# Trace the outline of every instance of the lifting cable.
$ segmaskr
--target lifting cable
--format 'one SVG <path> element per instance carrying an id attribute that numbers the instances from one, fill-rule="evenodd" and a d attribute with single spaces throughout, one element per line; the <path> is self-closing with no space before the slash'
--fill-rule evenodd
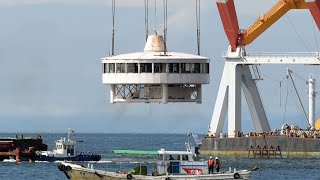
<path id="1" fill-rule="evenodd" d="M 304 81 L 306 81 L 304 82 L 308 84 L 308 80 L 304 78 L 295 72 L 293 71 L 291 72 L 294 74 L 299 78 Z"/>
<path id="2" fill-rule="evenodd" d="M 167 51 L 167 5 L 168 1 L 167 0 L 163 0 L 164 10 L 164 30 L 163 28 L 164 32 L 164 52 L 166 55 Z"/>
<path id="3" fill-rule="evenodd" d="M 301 99 L 299 95 L 295 84 L 292 77 L 291 73 L 294 73 L 295 74 L 304 80 L 303 78 L 297 74 L 292 71 L 293 70 L 287 69 L 288 73 L 287 74 L 287 78 L 291 77 L 290 78 L 291 82 L 295 91 L 296 96 L 299 102 L 299 103 L 298 107 L 300 105 L 302 111 L 305 119 L 306 119 L 308 127 L 311 127 L 310 123 L 309 123 L 307 114 L 302 103 Z M 305 80 L 307 83 L 308 81 Z"/>
<path id="4" fill-rule="evenodd" d="M 303 44 L 308 53 L 311 55 L 311 53 L 308 48 L 305 42 L 305 40 L 304 42 L 302 38 L 296 29 L 288 15 L 286 16 L 290 23 L 295 32 L 296 33 Z"/>
<path id="5" fill-rule="evenodd" d="M 295 92 L 296 95 L 302 110 L 305 118 L 309 124 L 308 119 L 308 117 L 305 110 L 300 97 L 296 88 L 296 86 L 293 80 L 291 73 L 289 71 L 288 76 L 289 77 L 290 77 L 292 85 L 293 85 Z"/>
<path id="6" fill-rule="evenodd" d="M 278 89 L 279 88 L 279 97 L 278 99 L 275 95 L 272 99 L 272 101 L 275 101 L 276 97 L 278 101 L 279 98 L 279 106 L 282 107 L 282 86 L 283 82 L 286 78 L 285 76 L 283 79 L 279 80 L 273 78 L 268 75 L 263 73 L 260 70 L 261 77 L 262 77 L 264 78 L 260 78 L 264 80 L 266 78 L 270 79 L 272 81 L 277 84 L 277 88 L 276 85 L 274 88 Z M 270 104 L 269 103 L 266 107 L 265 105 L 265 110 L 267 110 L 267 106 L 268 108 Z M 280 88 L 279 86 L 278 88 L 278 84 L 280 84 Z M 257 86 L 258 88 L 258 83 Z"/>
<path id="7" fill-rule="evenodd" d="M 282 89 L 282 82 L 281 80 L 279 84 L 280 85 L 279 89 L 280 87 L 279 98 L 280 96 L 279 100 L 279 104 L 281 108 L 282 102 L 282 91 L 281 93 Z"/>
<path id="8" fill-rule="evenodd" d="M 146 36 L 145 34 L 146 41 L 147 41 L 149 33 L 149 22 L 148 18 L 149 14 L 149 5 L 148 0 L 144 0 L 145 15 L 145 30 Z"/>
<path id="9" fill-rule="evenodd" d="M 200 0 L 196 0 L 196 16 L 197 32 L 197 52 L 200 57 Z"/>
<path id="10" fill-rule="evenodd" d="M 114 43 L 115 39 L 115 0 L 112 0 L 112 45 L 111 56 L 114 56 L 115 53 L 114 52 L 115 44 L 114 46 L 115 42 Z"/>
<path id="11" fill-rule="evenodd" d="M 154 4 L 155 2 L 154 7 L 154 31 L 156 34 L 157 17 L 157 0 L 154 0 Z"/>
<path id="12" fill-rule="evenodd" d="M 280 93 L 279 104 L 281 108 L 282 106 L 282 83 L 286 78 L 285 76 L 281 81 L 279 81 L 280 89 Z"/>

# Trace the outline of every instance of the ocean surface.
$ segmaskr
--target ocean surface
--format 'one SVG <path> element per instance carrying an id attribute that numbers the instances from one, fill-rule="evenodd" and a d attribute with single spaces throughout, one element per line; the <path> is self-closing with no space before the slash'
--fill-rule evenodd
<path id="1" fill-rule="evenodd" d="M 140 164 L 138 162 L 147 163 L 150 172 L 154 166 L 150 163 L 150 158 L 142 158 L 142 159 L 135 157 L 120 157 L 113 155 L 111 151 L 115 149 L 151 150 L 158 150 L 162 148 L 169 150 L 185 150 L 185 146 L 184 144 L 187 140 L 187 136 L 183 134 L 75 134 L 72 139 L 84 142 L 78 143 L 78 151 L 86 152 L 88 151 L 102 155 L 102 161 L 94 164 L 94 168 L 102 170 L 121 171 L 127 171 Z M 273 179 L 320 179 L 320 159 L 298 159 L 294 158 L 282 159 L 266 159 L 244 158 L 220 157 L 220 160 L 222 164 L 222 171 L 227 171 L 230 167 L 240 169 L 248 169 L 256 166 L 260 166 L 260 170 L 253 172 L 253 179 Z M 57 163 L 40 162 L 31 164 L 26 162 L 18 164 L 10 162 L 0 162 L 0 180 L 44 180 L 60 180 L 67 179 L 63 173 L 56 168 Z M 44 141 L 48 146 L 48 150 L 52 150 L 55 140 L 66 136 L 66 134 L 59 134 L 45 133 L 40 135 L 43 137 Z M 14 137 L 16 134 L 0 134 L 0 137 Z M 24 136 L 35 137 L 39 134 L 24 134 Z M 207 157 L 202 158 L 207 159 Z"/>

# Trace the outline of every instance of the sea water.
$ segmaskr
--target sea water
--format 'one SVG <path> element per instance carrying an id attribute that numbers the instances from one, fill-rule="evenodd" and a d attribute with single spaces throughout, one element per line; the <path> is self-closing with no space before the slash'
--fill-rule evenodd
<path id="1" fill-rule="evenodd" d="M 124 156 L 120 157 L 112 154 L 112 150 L 119 149 L 146 150 L 158 150 L 162 148 L 169 150 L 185 150 L 185 143 L 188 137 L 184 134 L 76 134 L 70 138 L 79 141 L 84 141 L 78 143 L 78 152 L 91 152 L 102 156 L 101 162 L 93 163 L 93 167 L 100 170 L 121 171 L 127 171 L 134 167 L 139 166 L 140 163 L 148 165 L 150 172 L 155 166 L 151 163 L 154 162 L 154 157 L 132 157 Z M 259 165 L 260 170 L 253 172 L 252 179 L 273 179 L 320 179 L 320 158 L 316 159 L 312 158 L 299 159 L 295 158 L 271 159 L 245 158 L 223 157 L 219 157 L 222 165 L 221 171 L 228 171 L 230 167 L 238 169 L 249 169 Z M 32 163 L 23 162 L 19 164 L 8 162 L 0 162 L 0 180 L 20 180 L 24 179 L 37 180 L 60 180 L 67 179 L 63 173 L 57 169 L 57 163 L 42 162 Z M 47 145 L 49 150 L 52 150 L 55 140 L 66 137 L 66 134 L 42 133 L 41 135 Z M 16 134 L 0 134 L 0 137 L 14 137 Z M 36 137 L 39 134 L 24 134 L 24 136 Z M 88 163 L 81 163 L 86 166 Z M 207 157 L 202 158 L 207 159 Z"/>

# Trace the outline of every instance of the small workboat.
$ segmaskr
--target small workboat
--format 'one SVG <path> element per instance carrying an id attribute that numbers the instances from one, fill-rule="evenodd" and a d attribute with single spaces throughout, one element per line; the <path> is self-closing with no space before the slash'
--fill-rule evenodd
<path id="1" fill-rule="evenodd" d="M 39 151 L 37 154 L 36 160 L 39 161 L 46 161 L 50 162 L 59 161 L 99 161 L 102 157 L 89 152 L 85 153 L 81 152 L 80 154 L 77 154 L 77 150 L 76 147 L 77 141 L 72 140 L 71 141 L 70 136 L 75 131 L 69 129 L 68 132 L 68 136 L 66 140 L 66 138 L 62 138 L 58 140 L 55 141 L 55 149 L 52 151 Z"/>
<path id="2" fill-rule="evenodd" d="M 128 172 L 116 172 L 97 170 L 93 169 L 93 164 L 88 164 L 88 167 L 72 163 L 66 162 L 62 162 L 57 165 L 59 170 L 64 172 L 64 173 L 68 179 L 77 180 L 79 179 L 84 180 L 93 180 L 97 179 L 102 180 L 109 180 L 136 179 L 143 180 L 154 179 L 171 180 L 180 179 L 178 180 L 187 179 L 185 180 L 194 179 L 250 179 L 253 170 L 244 170 L 236 171 L 234 168 L 233 172 L 229 167 L 229 171 L 216 173 L 212 174 L 208 174 L 208 168 L 207 161 L 203 160 L 199 160 L 199 156 L 191 151 L 190 144 L 186 143 L 187 147 L 187 151 L 166 151 L 165 149 L 161 149 L 157 151 L 148 151 L 126 150 L 117 150 L 111 151 L 115 154 L 126 155 L 148 156 L 155 155 L 159 158 L 155 161 L 156 169 L 152 174 L 148 174 L 147 167 L 141 164 L 137 167 Z"/>

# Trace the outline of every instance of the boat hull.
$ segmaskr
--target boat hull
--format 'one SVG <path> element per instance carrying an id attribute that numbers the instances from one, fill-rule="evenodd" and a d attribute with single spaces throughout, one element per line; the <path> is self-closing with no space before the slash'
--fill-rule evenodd
<path id="1" fill-rule="evenodd" d="M 309 138 L 293 137 L 284 136 L 260 136 L 248 137 L 226 138 L 204 138 L 202 142 L 203 143 L 201 147 L 200 152 L 202 156 L 206 155 L 211 155 L 213 154 L 218 155 L 246 157 L 250 156 L 249 151 L 252 147 L 256 149 L 259 146 L 261 149 L 265 146 L 270 149 L 271 145 L 274 149 L 279 146 L 281 153 L 281 155 L 278 153 L 277 157 L 285 157 L 283 158 L 294 157 L 298 157 L 302 158 L 311 157 L 320 157 L 320 139 Z"/>
<path id="2" fill-rule="evenodd" d="M 98 161 L 102 158 L 101 157 L 100 155 L 76 155 L 78 156 L 68 157 L 61 157 L 45 156 L 41 156 L 36 159 L 38 161 L 46 161 L 50 162 L 59 161 Z"/>
<path id="3" fill-rule="evenodd" d="M 204 179 L 202 180 L 211 179 L 250 179 L 251 177 L 251 171 L 247 171 L 229 172 L 220 173 L 205 175 L 172 175 L 154 176 L 132 175 L 116 173 L 115 172 L 101 171 L 83 167 L 79 165 L 74 164 L 65 162 L 63 162 L 57 166 L 59 170 L 64 172 L 67 177 L 68 178 L 72 180 L 123 180 L 128 179 L 145 180 L 149 180 L 153 179 L 158 180 L 193 180 Z"/>

